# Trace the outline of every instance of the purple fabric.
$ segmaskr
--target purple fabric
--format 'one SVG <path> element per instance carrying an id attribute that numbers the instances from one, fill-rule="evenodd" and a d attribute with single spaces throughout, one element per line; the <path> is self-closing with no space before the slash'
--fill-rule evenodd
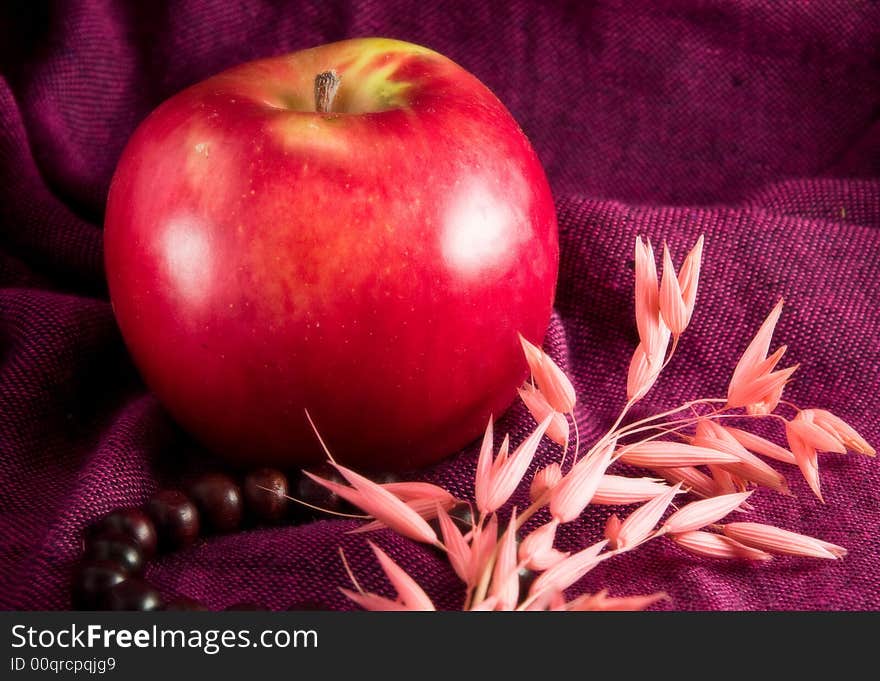
<path id="1" fill-rule="evenodd" d="M 880 361 L 880 13 L 875 5 L 830 2 L 796 3 L 677 0 L 636 3 L 417 3 L 367 1 L 348 3 L 197 2 L 133 3 L 91 0 L 39 10 L 43 3 L 11 2 L 0 8 L 0 596 L 5 609 L 69 608 L 69 572 L 79 552 L 81 528 L 107 510 L 143 503 L 159 485 L 176 485 L 187 470 L 220 465 L 193 459 L 185 439 L 142 386 L 119 338 L 103 284 L 101 222 L 108 185 L 124 141 L 149 111 L 174 92 L 235 63 L 353 36 L 388 35 L 426 44 L 458 61 L 493 89 L 521 124 L 544 163 L 558 204 L 562 250 L 557 309 L 546 345 L 573 375 L 580 398 L 578 416 L 586 441 L 608 428 L 622 402 L 626 366 L 636 340 L 631 294 L 631 248 L 636 233 L 668 241 L 677 259 L 704 232 L 708 246 L 696 316 L 678 356 L 639 411 L 667 407 L 696 395 L 723 395 L 730 371 L 755 329 L 781 294 L 788 303 L 775 337 L 802 368 L 786 394 L 801 405 L 827 407 L 854 424 L 875 446 L 880 440 L 876 402 Z M 758 491 L 754 517 L 847 546 L 852 554 L 837 563 L 782 558 L 769 564 L 747 565 L 695 559 L 663 541 L 603 565 L 584 580 L 581 589 L 608 587 L 615 596 L 665 589 L 672 599 L 659 607 L 685 609 L 877 609 L 880 605 L 880 464 L 866 457 L 823 455 L 820 463 L 827 504 L 819 504 L 793 469 L 787 472 L 796 498 Z M 348 584 L 336 551 L 341 543 L 366 587 L 389 592 L 360 536 L 345 535 L 349 521 L 324 521 L 211 539 L 151 564 L 148 575 L 169 596 L 184 593 L 217 608 L 245 600 L 280 609 L 308 600 L 328 608 L 349 608 L 336 586 Z M 376 537 L 444 608 L 461 604 L 453 573 L 430 551 L 384 532 Z M 425 475 L 463 493 L 475 468 L 473 449 L 441 464 Z M 607 509 L 599 507 L 561 532 L 562 541 L 573 545 L 597 539 Z M 532 423 L 518 405 L 500 426 L 520 437 Z"/>

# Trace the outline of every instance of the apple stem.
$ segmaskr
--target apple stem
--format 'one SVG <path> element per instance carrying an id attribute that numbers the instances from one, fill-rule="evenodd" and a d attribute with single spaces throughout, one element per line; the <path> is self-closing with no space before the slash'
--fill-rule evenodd
<path id="1" fill-rule="evenodd" d="M 315 105 L 316 111 L 322 113 L 331 113 L 333 101 L 340 85 L 341 79 L 335 70 L 329 70 L 318 74 L 315 78 L 314 85 Z"/>

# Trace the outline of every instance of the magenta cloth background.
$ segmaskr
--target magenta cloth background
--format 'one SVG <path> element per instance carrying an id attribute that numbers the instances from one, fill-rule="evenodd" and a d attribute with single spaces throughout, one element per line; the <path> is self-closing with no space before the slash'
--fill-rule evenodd
<path id="1" fill-rule="evenodd" d="M 68 576 L 79 550 L 79 532 L 88 522 L 116 507 L 142 504 L 159 485 L 175 485 L 186 470 L 219 465 L 188 455 L 190 447 L 131 367 L 112 316 L 102 273 L 102 214 L 112 171 L 126 139 L 152 108 L 185 86 L 242 61 L 354 36 L 386 35 L 423 43 L 455 59 L 491 87 L 521 123 L 547 169 L 558 207 L 562 250 L 558 304 L 546 346 L 570 370 L 578 390 L 581 433 L 589 440 L 608 426 L 622 403 L 626 366 L 636 340 L 631 299 L 631 249 L 636 233 L 668 241 L 678 261 L 701 232 L 707 236 L 706 258 L 695 320 L 675 361 L 640 410 L 665 407 L 697 395 L 721 395 L 739 354 L 779 295 L 788 302 L 775 339 L 790 345 L 788 360 L 803 365 L 787 395 L 805 406 L 826 406 L 851 422 L 875 445 L 880 441 L 877 401 L 880 344 L 880 8 L 876 3 L 804 3 L 699 1 L 567 3 L 412 3 L 368 1 L 349 3 L 215 2 L 129 3 L 96 0 L 70 3 L 5 2 L 0 10 L 0 590 L 0 606 L 13 609 L 69 608 Z M 827 505 L 820 505 L 794 470 L 787 472 L 797 498 L 759 491 L 754 517 L 847 546 L 852 554 L 838 563 L 783 558 L 762 566 L 699 560 L 662 541 L 604 565 L 582 581 L 581 589 L 608 587 L 615 596 L 665 589 L 671 596 L 664 609 L 880 609 L 880 462 L 863 457 L 826 455 L 820 460 Z M 325 521 L 214 538 L 151 564 L 148 575 L 167 595 L 188 594 L 217 609 L 245 600 L 278 609 L 308 602 L 327 608 L 350 608 L 336 587 L 348 584 L 336 552 L 341 542 L 366 586 L 388 593 L 361 536 L 345 536 L 351 522 Z M 443 607 L 456 607 L 461 595 L 453 574 L 433 553 L 387 533 L 375 536 Z M 426 473 L 456 491 L 467 489 L 474 467 L 472 449 Z M 600 507 L 560 533 L 568 544 L 596 539 L 607 510 Z M 520 436 L 532 423 L 517 406 L 501 425 Z"/>

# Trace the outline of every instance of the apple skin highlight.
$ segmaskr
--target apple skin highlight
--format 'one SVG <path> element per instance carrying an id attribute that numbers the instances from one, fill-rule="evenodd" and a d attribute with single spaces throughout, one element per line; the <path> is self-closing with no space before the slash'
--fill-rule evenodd
<path id="1" fill-rule="evenodd" d="M 304 413 L 308 410 L 337 460 L 365 469 L 410 469 L 433 463 L 480 435 L 490 414 L 499 415 L 509 406 L 527 373 L 517 333 L 540 345 L 550 318 L 558 270 L 557 224 L 551 192 L 538 158 L 509 112 L 478 79 L 442 55 L 409 43 L 367 37 L 241 65 L 188 88 L 160 105 L 137 129 L 121 157 L 110 189 L 105 224 L 105 259 L 111 299 L 123 337 L 146 383 L 178 422 L 213 451 L 237 464 L 303 465 L 324 458 Z M 329 113 L 315 112 L 315 76 L 332 68 L 341 80 Z"/>

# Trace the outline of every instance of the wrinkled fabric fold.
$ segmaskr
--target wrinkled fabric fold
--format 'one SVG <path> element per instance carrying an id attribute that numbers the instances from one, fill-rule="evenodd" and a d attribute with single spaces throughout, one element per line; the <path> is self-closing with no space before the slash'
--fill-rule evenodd
<path id="1" fill-rule="evenodd" d="M 370 0 L 349 3 L 181 2 L 139 4 L 91 0 L 42 10 L 20 2 L 0 7 L 0 608 L 69 609 L 69 576 L 79 554 L 81 530 L 91 521 L 114 508 L 143 504 L 157 488 L 181 486 L 195 471 L 223 466 L 191 443 L 141 384 L 116 328 L 103 280 L 101 225 L 111 175 L 127 138 L 150 111 L 176 91 L 237 63 L 354 36 L 387 35 L 424 44 L 452 57 L 491 87 L 524 128 L 547 170 L 559 215 L 561 264 L 555 311 L 544 348 L 574 380 L 580 437 L 590 444 L 610 426 L 626 399 L 626 370 L 638 341 L 633 302 L 633 245 L 637 234 L 668 246 L 675 264 L 705 234 L 702 272 L 695 312 L 673 362 L 633 413 L 636 418 L 699 396 L 725 396 L 731 371 L 763 319 L 781 296 L 787 301 L 773 340 L 789 347 L 785 361 L 802 365 L 785 394 L 799 404 L 828 409 L 852 424 L 875 448 L 880 440 L 877 389 L 880 379 L 880 14 L 872 4 L 678 1 L 592 3 L 411 3 Z M 845 560 L 822 562 L 788 558 L 749 564 L 694 556 L 665 539 L 597 566 L 575 588 L 618 596 L 666 591 L 660 609 L 880 609 L 880 464 L 867 456 L 821 455 L 822 506 L 793 467 L 778 463 L 796 497 L 761 489 L 752 495 L 749 521 L 769 523 L 848 548 Z M 465 592 L 453 570 L 434 552 L 384 530 L 368 536 L 347 534 L 358 522 L 330 519 L 213 537 L 151 563 L 146 576 L 168 597 L 187 595 L 217 609 L 245 601 L 273 607 L 355 608 L 337 587 L 351 587 L 338 554 L 339 545 L 367 590 L 394 597 L 366 539 L 372 539 L 443 608 L 460 608 Z M 460 496 L 472 496 L 477 443 L 420 475 Z M 602 539 L 610 507 L 594 506 L 557 537 L 557 549 L 575 552 Z M 494 425 L 497 440 L 509 431 L 515 447 L 536 425 L 519 402 Z M 532 473 L 559 458 L 559 449 L 545 440 L 531 464 Z M 529 502 L 527 484 L 509 502 L 520 508 Z M 784 444 L 782 429 L 760 432 Z"/>

